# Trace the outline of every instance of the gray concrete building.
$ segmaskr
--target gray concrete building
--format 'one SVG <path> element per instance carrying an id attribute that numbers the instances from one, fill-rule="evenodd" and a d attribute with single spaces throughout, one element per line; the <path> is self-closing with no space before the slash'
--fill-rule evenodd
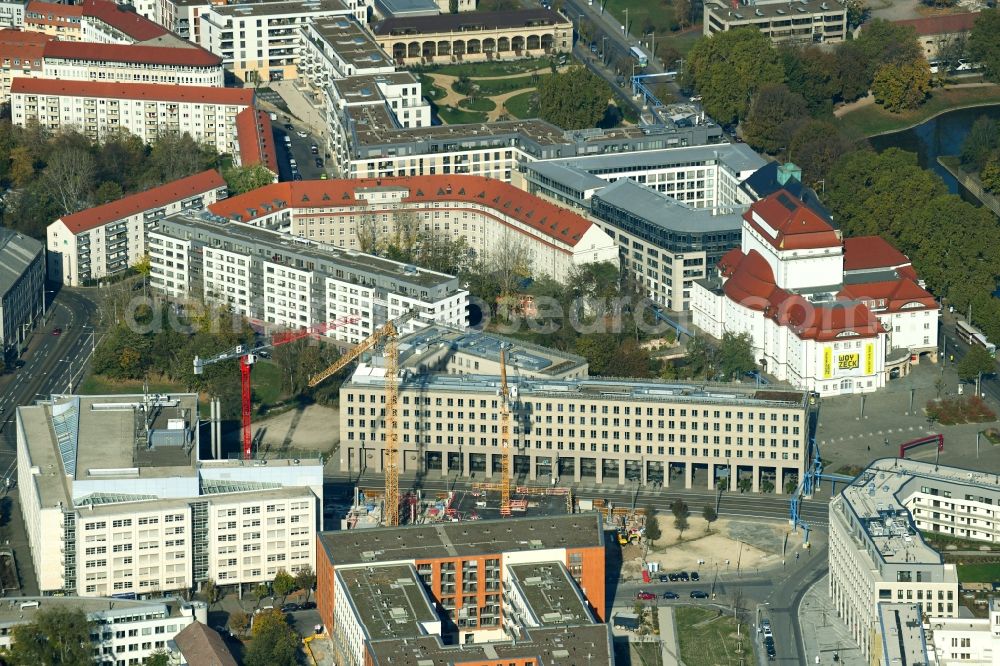
<path id="1" fill-rule="evenodd" d="M 8 229 L 0 229 L 0 323 L 0 342 L 4 355 L 21 353 L 32 327 L 45 310 L 45 255 L 44 246 L 41 242 Z"/>
<path id="2" fill-rule="evenodd" d="M 785 42 L 815 43 L 844 41 L 847 37 L 847 4 L 841 0 L 774 0 L 754 1 L 732 4 L 723 0 L 713 0 L 704 4 L 703 34 L 707 36 L 716 33 L 749 26 L 757 28 L 776 43 Z"/>

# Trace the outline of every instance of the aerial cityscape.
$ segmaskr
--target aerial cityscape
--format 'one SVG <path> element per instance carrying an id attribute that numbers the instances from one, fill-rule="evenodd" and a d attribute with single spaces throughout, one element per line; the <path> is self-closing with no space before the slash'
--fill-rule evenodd
<path id="1" fill-rule="evenodd" d="M 0 0 L 0 663 L 12 666 L 960 666 L 1000 666 L 1000 9 L 985 0 Z"/>

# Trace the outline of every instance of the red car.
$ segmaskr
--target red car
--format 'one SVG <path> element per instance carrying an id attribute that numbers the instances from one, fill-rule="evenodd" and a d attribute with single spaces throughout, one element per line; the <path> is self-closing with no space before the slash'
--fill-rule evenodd
<path id="1" fill-rule="evenodd" d="M 59 328 L 55 328 L 53 329 L 52 330 L 52 334 L 53 336 L 57 336 L 61 335 L 63 329 Z"/>
<path id="2" fill-rule="evenodd" d="M 644 591 L 640 591 L 637 595 L 637 600 L 647 601 L 656 599 L 656 595 L 649 592 Z"/>

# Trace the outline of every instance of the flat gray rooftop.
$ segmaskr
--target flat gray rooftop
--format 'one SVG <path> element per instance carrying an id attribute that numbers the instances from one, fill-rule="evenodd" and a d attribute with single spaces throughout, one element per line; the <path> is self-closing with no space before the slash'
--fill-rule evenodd
<path id="1" fill-rule="evenodd" d="M 584 625 L 595 621 L 591 614 L 587 603 L 576 584 L 570 577 L 564 564 L 560 562 L 547 562 L 509 566 L 509 570 L 513 576 L 511 584 L 519 588 L 528 603 L 531 611 L 541 626 Z"/>
<path id="2" fill-rule="evenodd" d="M 43 244 L 37 240 L 5 228 L 0 228 L 0 294 L 5 294 L 12 288 L 32 262 L 39 258 L 44 248 Z M 41 287 L 39 287 L 39 295 L 41 295 Z"/>
<path id="3" fill-rule="evenodd" d="M 342 0 L 311 0 L 270 2 L 265 0 L 241 1 L 237 4 L 213 6 L 211 10 L 225 16 L 267 16 L 297 14 L 305 15 L 322 13 L 339 12 L 349 15 L 350 11 Z"/>
<path id="4" fill-rule="evenodd" d="M 360 68 L 386 66 L 392 65 L 391 59 L 361 26 L 351 17 L 346 16 L 316 19 L 312 24 L 312 29 L 324 40 L 328 43 L 341 59 Z"/>
<path id="5" fill-rule="evenodd" d="M 594 197 L 629 213 L 651 225 L 670 231 L 695 234 L 702 233 L 736 232 L 742 228 L 742 208 L 736 212 L 726 212 L 722 214 L 714 214 L 715 210 L 707 208 L 696 208 L 627 178 L 620 179 L 595 193 Z"/>
<path id="6" fill-rule="evenodd" d="M 600 189 L 608 186 L 609 182 L 582 169 L 577 168 L 560 159 L 561 160 L 542 160 L 529 163 L 525 167 L 528 172 L 533 172 L 548 180 L 562 185 L 576 192 L 583 193 L 589 190 Z"/>
<path id="7" fill-rule="evenodd" d="M 546 666 L 615 666 L 610 626 L 606 624 L 592 624 L 580 626 L 564 626 L 529 629 L 516 641 L 459 645 L 443 645 L 439 637 L 428 636 L 406 641 L 396 640 L 378 641 L 371 644 L 374 666 L 452 666 L 457 663 L 495 663 L 502 662 L 535 663 Z"/>
<path id="8" fill-rule="evenodd" d="M 373 104 L 386 99 L 378 84 L 383 83 L 393 85 L 417 85 L 418 81 L 412 73 L 405 71 L 391 73 L 367 74 L 336 80 L 330 83 L 336 90 L 340 98 L 349 104 Z M 376 119 L 376 123 L 389 123 L 395 127 L 395 121 L 385 116 L 380 116 Z M 365 120 L 364 116 L 353 113 L 352 116 L 356 121 Z M 386 114 L 390 113 L 385 109 Z"/>
<path id="9" fill-rule="evenodd" d="M 766 18 L 791 20 L 800 19 L 811 14 L 845 13 L 847 8 L 838 0 L 796 0 L 790 3 L 784 0 L 770 1 L 759 1 L 753 6 L 741 6 L 734 12 L 731 5 L 714 0 L 705 4 L 706 9 L 720 15 L 726 16 L 728 12 L 733 12 L 733 16 L 729 20 L 743 20 L 754 21 Z"/>
<path id="10" fill-rule="evenodd" d="M 878 608 L 884 659 L 883 663 L 916 666 L 928 664 L 926 637 L 923 630 L 922 615 L 919 605 L 914 603 L 879 603 Z"/>
<path id="11" fill-rule="evenodd" d="M 669 148 L 632 153 L 590 155 L 552 160 L 592 174 L 647 170 L 653 168 L 677 167 L 687 165 L 696 166 L 702 164 L 722 164 L 738 174 L 742 172 L 754 171 L 765 165 L 767 161 L 744 143 L 725 143 L 706 146 L 693 146 Z"/>
<path id="12" fill-rule="evenodd" d="M 113 598 L 64 596 L 60 597 L 46 596 L 44 597 L 8 597 L 0 600 L 0 627 L 7 627 L 32 622 L 37 614 L 43 611 L 50 611 L 57 608 L 84 611 L 91 619 L 135 616 L 160 617 L 177 617 L 181 615 L 181 608 L 189 604 L 180 599 L 170 598 L 151 600 L 136 600 Z"/>
<path id="13" fill-rule="evenodd" d="M 323 532 L 317 537 L 334 567 L 398 560 L 410 560 L 463 557 L 552 548 L 578 548 L 603 545 L 604 537 L 599 514 L 593 513 L 539 518 L 535 517 L 509 518 L 500 520 L 374 528 L 361 530 Z"/>
<path id="14" fill-rule="evenodd" d="M 436 15 L 440 14 L 440 10 L 435 0 L 375 0 L 382 13 L 389 17 L 422 16 Z"/>
<path id="15" fill-rule="evenodd" d="M 470 124 L 444 125 L 414 128 L 399 128 L 394 119 L 385 112 L 386 116 L 376 116 L 371 119 L 365 119 L 367 124 L 355 128 L 359 142 L 363 145 L 377 145 L 436 139 L 444 141 L 453 140 L 457 142 L 474 137 L 480 140 L 489 137 L 501 137 L 506 135 L 521 134 L 543 145 L 555 145 L 567 142 L 562 130 L 553 125 L 537 119 L 502 121 L 485 124 Z M 355 122 L 359 122 L 358 115 L 351 115 Z"/>
<path id="16" fill-rule="evenodd" d="M 412 16 L 388 18 L 376 23 L 372 27 L 372 32 L 377 36 L 433 34 L 444 32 L 463 32 L 551 25 L 570 25 L 570 20 L 553 10 L 535 8 L 504 11 L 485 11 L 465 12 L 435 16 Z"/>
<path id="17" fill-rule="evenodd" d="M 427 633 L 421 630 L 420 623 L 431 623 L 439 620 L 425 589 L 413 566 L 400 564 L 371 567 L 338 569 L 335 575 L 341 579 L 346 587 L 353 607 L 368 637 L 373 640 L 393 639 L 418 637 Z"/>

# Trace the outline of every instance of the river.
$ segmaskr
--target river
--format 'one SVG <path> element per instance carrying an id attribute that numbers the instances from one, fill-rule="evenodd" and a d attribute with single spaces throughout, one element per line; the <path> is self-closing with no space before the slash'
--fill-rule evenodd
<path id="1" fill-rule="evenodd" d="M 963 142 L 970 128 L 977 118 L 984 115 L 1000 121 L 1000 104 L 982 107 L 963 109 L 947 112 L 912 128 L 870 138 L 870 143 L 879 152 L 891 147 L 897 147 L 904 150 L 917 153 L 920 166 L 933 170 L 943 179 L 951 192 L 960 194 L 965 199 L 978 205 L 978 201 L 969 195 L 947 171 L 937 163 L 937 157 L 943 155 L 956 155 L 960 153 Z"/>

